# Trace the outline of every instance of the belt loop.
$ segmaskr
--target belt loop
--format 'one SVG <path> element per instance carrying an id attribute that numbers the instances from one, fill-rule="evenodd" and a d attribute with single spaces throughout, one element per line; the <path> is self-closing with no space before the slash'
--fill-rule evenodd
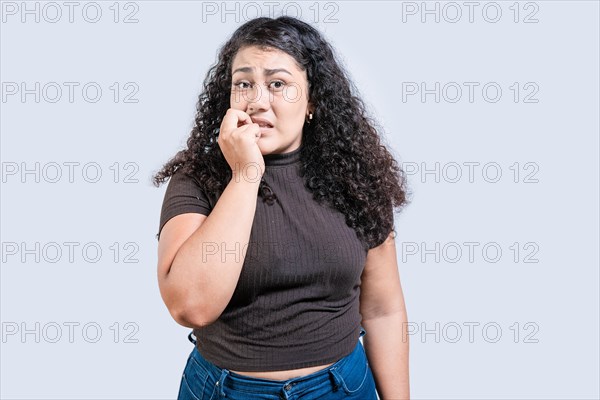
<path id="1" fill-rule="evenodd" d="M 226 395 L 224 391 L 224 381 L 226 377 L 229 373 L 229 370 L 223 368 L 219 379 L 216 384 L 217 387 L 219 387 L 220 394 L 219 392 L 220 397 L 225 397 Z"/>
<path id="2" fill-rule="evenodd" d="M 360 336 L 358 337 L 361 337 L 365 335 L 366 333 L 366 331 L 361 325 L 360 330 Z"/>
<path id="3" fill-rule="evenodd" d="M 189 333 L 188 337 L 189 341 L 193 343 L 194 344 L 198 343 L 197 342 L 196 340 L 192 338 L 193 331 Z"/>
<path id="4" fill-rule="evenodd" d="M 337 372 L 336 367 L 334 367 L 329 369 L 329 373 L 333 376 L 334 384 L 333 383 L 334 389 L 334 390 L 338 390 L 341 385 L 341 378 L 338 371 Z"/>

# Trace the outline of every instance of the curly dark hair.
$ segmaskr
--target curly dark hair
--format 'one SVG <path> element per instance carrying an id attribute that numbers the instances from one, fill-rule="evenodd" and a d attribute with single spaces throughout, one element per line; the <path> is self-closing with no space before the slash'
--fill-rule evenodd
<path id="1" fill-rule="evenodd" d="M 242 47 L 253 46 L 266 50 L 277 49 L 289 54 L 307 74 L 310 101 L 315 107 L 310 125 L 305 122 L 301 136 L 300 171 L 305 186 L 319 204 L 326 203 L 343 213 L 348 226 L 355 230 L 359 239 L 368 249 L 383 242 L 391 231 L 395 231 L 393 224 L 393 209 L 408 204 L 405 173 L 382 142 L 373 120 L 367 115 L 364 104 L 357 95 L 358 91 L 345 72 L 330 45 L 317 30 L 297 18 L 282 16 L 277 18 L 258 17 L 247 22 L 238 28 L 220 50 L 217 63 L 210 68 L 203 83 L 203 92 L 199 95 L 194 126 L 187 141 L 187 148 L 180 151 L 151 178 L 155 186 L 159 186 L 178 169 L 197 180 L 208 193 L 222 193 L 232 176 L 232 172 L 220 149 L 217 140 L 222 119 L 230 105 L 232 60 Z M 259 187 L 259 195 L 266 201 L 272 202 L 274 195 L 263 179 Z"/>

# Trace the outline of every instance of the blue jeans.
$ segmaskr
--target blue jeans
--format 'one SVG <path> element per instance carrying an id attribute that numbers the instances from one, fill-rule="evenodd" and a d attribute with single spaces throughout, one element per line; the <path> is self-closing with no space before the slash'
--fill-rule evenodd
<path id="1" fill-rule="evenodd" d="M 374 379 L 362 344 L 359 340 L 353 351 L 330 366 L 311 374 L 284 380 L 274 380 L 250 377 L 232 372 L 225 368 L 221 369 L 201 356 L 196 347 L 192 350 L 183 373 L 179 389 L 178 400 L 212 400 L 226 398 L 232 400 L 261 399 L 284 400 L 311 400 L 315 399 L 324 400 L 345 399 L 378 400 Z M 361 327 L 360 338 L 366 334 L 365 328 Z M 196 343 L 190 332 L 188 338 L 192 343 Z"/>

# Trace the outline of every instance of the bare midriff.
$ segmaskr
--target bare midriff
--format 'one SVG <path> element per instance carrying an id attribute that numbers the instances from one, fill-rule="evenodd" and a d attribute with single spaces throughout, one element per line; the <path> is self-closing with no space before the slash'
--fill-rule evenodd
<path id="1" fill-rule="evenodd" d="M 316 372 L 326 368 L 334 364 L 335 363 L 331 363 L 323 365 L 289 370 L 258 372 L 254 371 L 250 372 L 239 371 L 229 370 L 232 372 L 242 375 L 259 378 L 275 380 L 285 380 L 303 376 L 309 375 Z"/>

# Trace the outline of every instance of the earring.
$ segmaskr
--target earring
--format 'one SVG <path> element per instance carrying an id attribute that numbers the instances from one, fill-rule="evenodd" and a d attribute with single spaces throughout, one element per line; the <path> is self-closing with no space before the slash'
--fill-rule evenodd
<path id="1" fill-rule="evenodd" d="M 313 113 L 312 112 L 308 114 L 308 120 L 305 120 L 306 123 L 309 124 L 313 117 Z"/>

